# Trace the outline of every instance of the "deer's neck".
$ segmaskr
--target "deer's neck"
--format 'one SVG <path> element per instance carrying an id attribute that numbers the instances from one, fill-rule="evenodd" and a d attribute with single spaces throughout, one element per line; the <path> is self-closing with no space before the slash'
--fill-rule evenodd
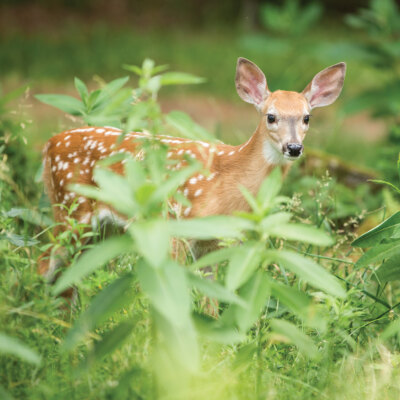
<path id="1" fill-rule="evenodd" d="M 242 145 L 237 146 L 235 157 L 225 160 L 226 165 L 222 169 L 230 172 L 235 178 L 237 185 L 243 185 L 254 194 L 256 194 L 263 180 L 274 168 L 279 167 L 287 168 L 287 164 L 283 158 L 280 151 L 269 141 L 266 133 L 259 126 L 249 140 Z"/>

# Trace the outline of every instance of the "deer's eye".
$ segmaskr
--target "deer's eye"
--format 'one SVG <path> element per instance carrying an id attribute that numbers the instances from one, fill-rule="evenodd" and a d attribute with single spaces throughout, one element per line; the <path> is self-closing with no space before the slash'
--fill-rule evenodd
<path id="1" fill-rule="evenodd" d="M 310 116 L 309 115 L 305 115 L 307 116 L 304 116 L 303 120 L 304 124 L 308 125 L 309 123 Z"/>
<path id="2" fill-rule="evenodd" d="M 275 115 L 271 114 L 267 114 L 267 120 L 269 123 L 273 123 L 276 122 L 276 119 Z"/>

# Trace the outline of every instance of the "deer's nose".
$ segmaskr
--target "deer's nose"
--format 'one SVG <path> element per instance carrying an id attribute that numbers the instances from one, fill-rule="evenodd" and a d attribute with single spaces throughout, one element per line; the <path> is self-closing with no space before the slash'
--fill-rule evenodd
<path id="1" fill-rule="evenodd" d="M 296 143 L 289 143 L 287 146 L 288 151 L 290 156 L 293 157 L 297 157 L 300 155 L 301 155 L 303 149 L 303 145 Z"/>

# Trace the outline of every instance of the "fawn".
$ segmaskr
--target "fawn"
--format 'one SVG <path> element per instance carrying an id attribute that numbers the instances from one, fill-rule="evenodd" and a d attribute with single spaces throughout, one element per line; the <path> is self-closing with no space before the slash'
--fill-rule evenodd
<path id="1" fill-rule="evenodd" d="M 301 93 L 281 90 L 270 92 L 263 72 L 252 62 L 244 58 L 238 58 L 235 81 L 238 94 L 244 101 L 255 105 L 260 114 L 260 122 L 252 136 L 244 144 L 237 146 L 211 143 L 161 135 L 156 138 L 169 146 L 168 158 L 179 160 L 175 168 L 183 168 L 186 163 L 183 155 L 188 155 L 200 161 L 210 171 L 209 175 L 196 174 L 183 185 L 182 192 L 191 202 L 191 207 L 183 208 L 181 217 L 188 218 L 231 213 L 238 210 L 248 210 L 248 205 L 239 188 L 241 184 L 255 195 L 263 179 L 276 167 L 282 168 L 284 175 L 293 161 L 299 158 L 303 152 L 303 140 L 308 129 L 311 109 L 332 104 L 340 94 L 344 81 L 346 66 L 343 62 L 329 67 L 318 73 Z M 138 159 L 143 155 L 135 139 L 148 137 L 147 133 L 135 132 L 127 134 L 122 141 L 116 141 L 123 131 L 115 128 L 103 127 L 84 127 L 65 131 L 51 138 L 47 143 L 43 151 L 44 173 L 44 184 L 53 206 L 54 215 L 57 222 L 63 222 L 67 214 L 64 207 L 59 207 L 59 203 L 68 206 L 75 200 L 78 205 L 72 216 L 82 223 L 89 223 L 95 215 L 100 222 L 110 220 L 118 224 L 124 224 L 123 219 L 107 206 L 77 195 L 69 190 L 67 186 L 71 183 L 94 184 L 92 174 L 95 163 L 99 160 L 119 152 L 128 152 Z M 50 250 L 40 256 L 38 269 L 41 274 L 51 277 L 56 269 L 63 264 L 62 254 L 53 255 Z M 123 174 L 123 161 L 110 166 L 115 172 Z M 61 223 L 56 230 L 67 229 Z"/>

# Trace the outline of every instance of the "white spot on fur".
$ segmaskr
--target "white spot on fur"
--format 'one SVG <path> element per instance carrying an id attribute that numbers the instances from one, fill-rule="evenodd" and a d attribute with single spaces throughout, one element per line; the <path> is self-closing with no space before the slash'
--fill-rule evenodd
<path id="1" fill-rule="evenodd" d="M 71 136 L 72 135 L 69 135 L 65 136 L 64 140 L 67 141 Z"/>
<path id="2" fill-rule="evenodd" d="M 104 133 L 105 131 L 105 129 L 99 128 L 95 130 L 97 131 L 95 132 L 100 133 Z"/>
<path id="3" fill-rule="evenodd" d="M 224 151 L 220 151 L 216 154 L 219 156 L 223 155 L 224 153 Z"/>
<path id="4" fill-rule="evenodd" d="M 209 181 L 211 181 L 216 175 L 216 173 L 214 172 L 212 173 L 208 176 L 206 180 Z"/>
<path id="5" fill-rule="evenodd" d="M 186 198 L 187 197 L 189 193 L 189 189 L 187 188 L 185 188 L 183 192 L 183 194 Z"/>
<path id="6" fill-rule="evenodd" d="M 70 146 L 70 142 L 66 142 L 65 147 L 69 147 Z"/>
<path id="7" fill-rule="evenodd" d="M 232 151 L 228 153 L 228 156 L 233 156 L 231 155 L 235 154 L 235 151 Z"/>
<path id="8" fill-rule="evenodd" d="M 73 164 L 78 164 L 80 162 L 80 158 L 76 157 L 78 158 L 75 158 L 73 162 L 75 163 Z"/>
<path id="9" fill-rule="evenodd" d="M 195 197 L 197 197 L 201 195 L 203 191 L 203 189 L 199 189 L 195 191 L 194 196 Z"/>
<path id="10" fill-rule="evenodd" d="M 62 178 L 59 183 L 60 186 L 63 186 L 64 182 L 64 181 Z"/>
<path id="11" fill-rule="evenodd" d="M 55 161 L 58 162 L 60 159 L 60 155 L 58 155 L 55 157 Z M 60 143 L 61 143 L 61 142 L 60 141 Z"/>
<path id="12" fill-rule="evenodd" d="M 73 173 L 71 172 L 69 172 L 66 177 L 67 179 L 71 179 L 73 175 Z"/>
<path id="13" fill-rule="evenodd" d="M 188 206 L 184 211 L 184 216 L 188 216 L 190 214 L 191 210 L 190 206 L 189 208 Z"/>
<path id="14" fill-rule="evenodd" d="M 190 178 L 189 183 L 192 184 L 192 185 L 197 183 L 197 178 L 193 177 L 194 178 Z"/>

